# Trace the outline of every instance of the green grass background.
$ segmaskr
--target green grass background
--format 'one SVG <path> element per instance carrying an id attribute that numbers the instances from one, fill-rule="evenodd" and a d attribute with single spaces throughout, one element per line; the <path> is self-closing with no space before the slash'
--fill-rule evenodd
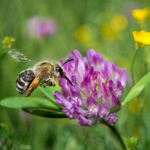
<path id="1" fill-rule="evenodd" d="M 130 70 L 132 59 L 135 52 L 135 43 L 132 35 L 132 31 L 139 31 L 142 29 L 138 23 L 134 19 L 131 15 L 131 11 L 128 10 L 129 6 L 139 6 L 139 8 L 143 8 L 149 6 L 149 0 L 142 1 L 138 0 L 137 1 L 109 0 L 105 1 L 99 0 L 56 0 L 58 1 L 50 0 L 0 0 L 0 41 L 2 41 L 7 36 L 16 38 L 16 42 L 12 45 L 17 49 L 31 59 L 37 61 L 46 60 L 50 60 L 58 62 L 70 54 L 73 49 L 78 49 L 84 57 L 88 49 L 93 48 L 98 52 L 102 53 L 104 57 L 118 64 L 122 68 L 126 68 L 129 75 L 131 75 Z M 99 150 L 120 150 L 120 147 L 108 130 L 102 125 L 98 124 L 91 127 L 80 127 L 77 120 L 61 119 L 48 119 L 32 116 L 30 116 L 19 109 L 8 109 L 0 106 L 0 139 L 3 143 L 2 150 L 67 150 Z M 144 102 L 140 102 L 140 111 L 134 111 L 134 104 L 128 104 L 121 109 L 117 114 L 119 116 L 119 120 L 116 125 L 125 143 L 131 137 L 137 137 L 139 140 L 140 149 L 149 149 L 150 147 L 149 127 L 150 121 L 149 100 L 150 96 L 148 87 L 140 96 L 146 95 Z M 20 72 L 27 67 L 23 66 L 15 61 L 6 54 L 6 49 L 3 49 L 3 43 L 0 42 L 0 49 L 5 54 L 0 57 L 0 99 L 10 96 L 20 96 L 15 89 L 15 82 Z M 54 18 L 56 20 L 58 27 L 57 33 L 50 38 L 45 40 L 31 39 L 26 32 L 26 26 L 27 20 L 33 16 L 50 17 Z M 114 41 L 103 39 L 100 33 L 100 29 L 104 24 L 109 23 L 112 17 L 118 14 L 126 15 L 128 22 L 128 26 L 121 34 L 120 38 Z M 144 48 L 141 48 L 138 53 L 134 67 L 134 71 L 136 80 L 137 81 L 149 71 L 150 67 L 145 68 L 145 57 L 146 57 Z M 86 24 L 90 26 L 92 30 L 92 38 L 90 42 L 84 43 L 78 40 L 75 35 L 76 30 L 82 25 Z M 32 96 L 45 97 L 38 89 L 33 92 Z M 150 31 L 150 18 L 146 24 L 146 31 Z M 126 89 L 126 94 L 131 87 L 130 83 Z"/>

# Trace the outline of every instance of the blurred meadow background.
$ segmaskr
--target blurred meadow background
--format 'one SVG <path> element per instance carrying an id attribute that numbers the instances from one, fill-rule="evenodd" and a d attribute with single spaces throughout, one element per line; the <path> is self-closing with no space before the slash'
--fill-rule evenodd
<path id="1" fill-rule="evenodd" d="M 1 0 L 0 3 L 0 84 L 0 100 L 7 97 L 14 96 L 21 96 L 16 90 L 16 80 L 20 72 L 28 67 L 26 65 L 16 61 L 7 54 L 8 49 L 3 47 L 4 45 L 2 42 L 6 36 L 13 37 L 17 40 L 13 43 L 13 47 L 23 54 L 27 56 L 27 58 L 36 62 L 43 60 L 50 60 L 54 62 L 60 62 L 61 59 L 65 60 L 65 59 L 74 49 L 78 49 L 84 57 L 86 54 L 87 50 L 92 49 L 103 54 L 104 58 L 114 62 L 121 68 L 126 68 L 128 75 L 128 86 L 125 91 L 124 96 L 128 93 L 129 89 L 133 86 L 131 75 L 131 63 L 136 49 L 132 31 L 139 31 L 143 29 L 148 32 L 150 31 L 150 18 L 146 21 L 145 26 L 141 26 L 132 15 L 132 10 L 137 9 L 142 9 L 149 6 L 149 0 L 142 1 L 138 0 L 135 1 L 111 0 L 104 1 L 100 0 L 69 0 L 43 0 L 45 1 L 37 0 L 28 1 L 22 0 Z M 52 119 L 42 118 L 35 116 L 31 116 L 19 109 L 10 109 L 0 106 L 0 149 L 5 150 L 80 150 L 99 150 L 119 150 L 120 148 L 115 140 L 104 125 L 98 124 L 91 127 L 83 127 L 79 126 L 77 120 L 61 119 Z M 132 100 L 131 102 L 122 107 L 121 111 L 118 112 L 119 120 L 115 125 L 120 133 L 125 143 L 132 137 L 137 138 L 139 143 L 139 149 L 150 149 L 150 133 L 149 129 L 150 119 L 149 99 L 150 97 L 148 87 L 141 94 L 142 98 Z M 137 81 L 149 71 L 150 67 L 150 62 L 146 68 L 145 65 L 145 57 L 150 55 L 149 50 L 145 55 L 145 49 L 141 48 L 138 52 L 134 66 L 134 70 L 135 80 Z M 50 25 L 39 28 L 38 33 L 36 33 L 35 26 L 37 26 L 40 21 Z M 37 88 L 32 94 L 31 96 L 44 97 L 41 91 Z"/>

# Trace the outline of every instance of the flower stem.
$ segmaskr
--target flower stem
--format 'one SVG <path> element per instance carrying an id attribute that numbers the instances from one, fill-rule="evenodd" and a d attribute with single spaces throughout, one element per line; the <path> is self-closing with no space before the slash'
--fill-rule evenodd
<path id="1" fill-rule="evenodd" d="M 147 74 L 148 70 L 149 58 L 148 47 L 145 47 L 145 74 Z"/>
<path id="2" fill-rule="evenodd" d="M 133 58 L 131 65 L 131 70 L 132 76 L 133 86 L 135 82 L 134 81 L 134 75 L 133 71 L 134 73 L 133 69 L 134 63 L 138 50 L 137 48 Z"/>
<path id="3" fill-rule="evenodd" d="M 123 141 L 118 131 L 114 126 L 110 126 L 109 124 L 105 122 L 100 122 L 102 123 L 106 125 L 107 125 L 107 126 L 111 132 L 119 142 L 121 147 L 122 147 L 122 150 L 127 150 L 127 149 L 124 142 Z"/>

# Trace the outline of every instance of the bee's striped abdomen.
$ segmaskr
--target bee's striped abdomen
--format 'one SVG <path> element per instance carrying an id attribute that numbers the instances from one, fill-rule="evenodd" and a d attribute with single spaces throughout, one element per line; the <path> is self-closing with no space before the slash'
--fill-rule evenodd
<path id="1" fill-rule="evenodd" d="M 16 90 L 21 94 L 25 94 L 27 91 L 31 83 L 35 77 L 35 75 L 33 71 L 31 70 L 26 70 L 22 71 L 16 81 Z"/>

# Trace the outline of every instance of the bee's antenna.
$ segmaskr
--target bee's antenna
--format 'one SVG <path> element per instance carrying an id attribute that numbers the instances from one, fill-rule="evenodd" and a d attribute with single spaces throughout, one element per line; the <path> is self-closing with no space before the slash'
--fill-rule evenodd
<path id="1" fill-rule="evenodd" d="M 73 59 L 71 58 L 67 59 L 62 65 L 62 66 L 68 62 L 73 61 Z"/>
<path id="2" fill-rule="evenodd" d="M 65 72 L 63 77 L 73 86 L 75 86 L 73 84 L 66 75 L 66 74 Z M 66 60 L 62 65 L 62 66 L 67 63 L 74 60 L 75 59 L 70 58 Z"/>
<path id="3" fill-rule="evenodd" d="M 66 77 L 64 78 L 73 86 L 74 86 L 72 82 Z"/>

